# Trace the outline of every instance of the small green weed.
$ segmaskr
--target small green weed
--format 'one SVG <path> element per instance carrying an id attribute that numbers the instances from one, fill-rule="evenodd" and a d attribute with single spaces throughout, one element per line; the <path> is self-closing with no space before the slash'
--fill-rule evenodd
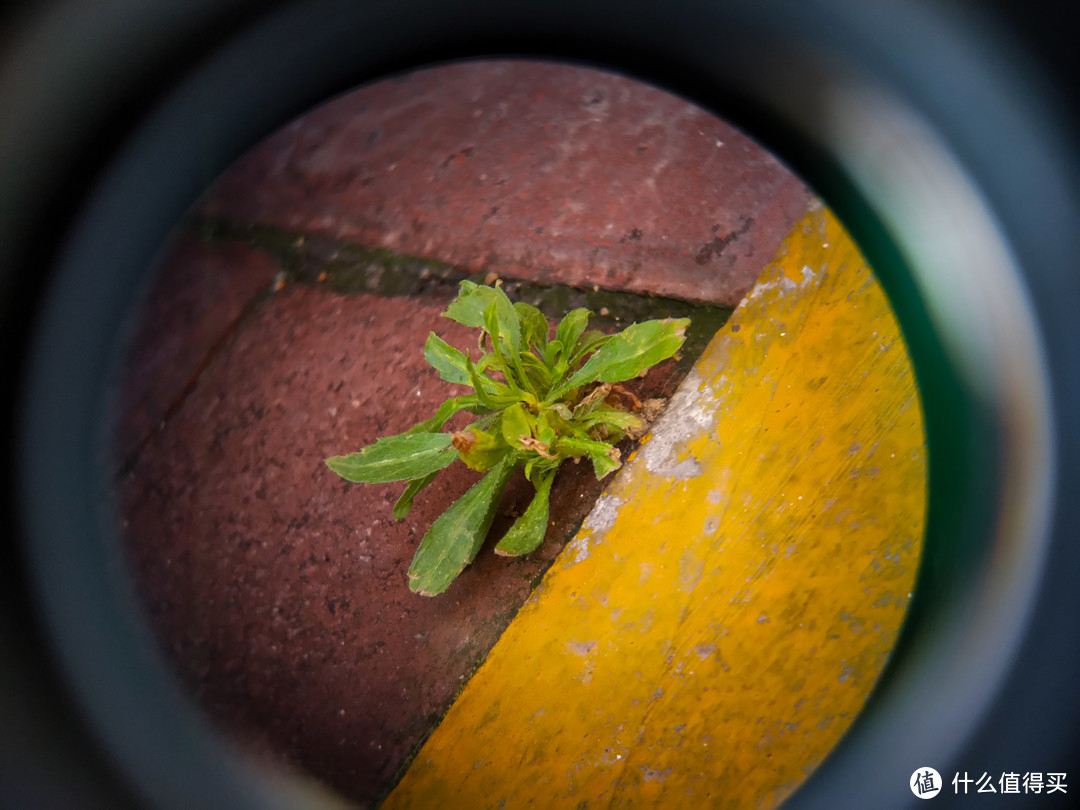
<path id="1" fill-rule="evenodd" d="M 427 596 L 442 593 L 477 554 L 489 530 L 503 489 L 518 465 L 537 491 L 531 503 L 496 545 L 496 554 L 525 555 L 542 544 L 548 520 L 550 491 L 557 468 L 567 459 L 587 457 L 599 479 L 622 466 L 616 442 L 644 431 L 645 421 L 631 410 L 641 408 L 637 398 L 616 384 L 640 375 L 681 348 L 689 319 L 664 319 L 635 323 L 613 336 L 586 328 L 592 312 L 579 307 L 562 318 L 552 339 L 547 319 L 535 306 L 522 302 L 512 303 L 501 288 L 462 281 L 458 295 L 443 315 L 480 332 L 477 360 L 430 333 L 423 356 L 445 381 L 471 386 L 473 393 L 447 399 L 431 418 L 398 435 L 380 439 L 356 453 L 325 459 L 331 470 L 350 482 L 378 483 L 403 480 L 409 483 L 392 511 L 399 521 L 407 515 L 417 494 L 432 482 L 439 471 L 457 460 L 486 475 L 436 519 L 422 539 L 408 572 L 411 590 Z M 463 410 L 479 417 L 463 430 L 452 434 L 441 431 L 450 418 Z"/>

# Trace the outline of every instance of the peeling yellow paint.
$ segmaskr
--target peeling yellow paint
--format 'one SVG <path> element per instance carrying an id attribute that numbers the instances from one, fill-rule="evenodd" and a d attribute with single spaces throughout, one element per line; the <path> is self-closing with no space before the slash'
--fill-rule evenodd
<path id="1" fill-rule="evenodd" d="M 387 801 L 386 807 L 776 806 L 821 762 L 857 714 L 886 662 L 912 590 L 923 535 L 926 481 L 921 412 L 905 347 L 884 295 L 844 230 L 826 210 L 816 206 L 794 230 L 777 258 L 707 350 L 647 442 L 633 456 L 467 686 Z"/>

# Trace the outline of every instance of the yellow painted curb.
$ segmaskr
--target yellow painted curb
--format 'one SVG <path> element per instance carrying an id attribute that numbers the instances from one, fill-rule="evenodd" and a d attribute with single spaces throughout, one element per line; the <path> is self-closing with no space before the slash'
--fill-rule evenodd
<path id="1" fill-rule="evenodd" d="M 908 356 L 886 299 L 854 245 L 830 213 L 815 206 L 789 237 L 778 257 L 708 348 L 644 446 L 620 474 L 458 698 L 384 805 L 389 808 L 662 806 L 772 807 L 788 796 L 835 744 L 863 705 L 892 648 L 914 581 L 924 527 L 926 480 L 922 418 Z"/>

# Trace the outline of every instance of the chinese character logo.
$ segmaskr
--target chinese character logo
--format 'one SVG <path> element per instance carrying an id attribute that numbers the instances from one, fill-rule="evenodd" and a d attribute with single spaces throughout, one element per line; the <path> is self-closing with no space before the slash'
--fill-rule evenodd
<path id="1" fill-rule="evenodd" d="M 943 785 L 940 775 L 934 768 L 926 767 L 920 767 L 911 776 L 909 784 L 913 794 L 920 799 L 930 799 L 939 793 Z"/>
<path id="2" fill-rule="evenodd" d="M 998 787 L 995 789 L 993 776 L 985 771 L 977 780 L 970 777 L 967 771 L 963 771 L 963 776 L 957 771 L 952 780 L 955 795 L 968 794 L 970 785 L 976 784 L 978 793 L 1020 794 L 1022 789 L 1023 794 L 1033 793 L 1037 794 L 1044 793 L 1049 794 L 1057 792 L 1067 793 L 1066 773 L 1060 772 L 1055 773 L 1027 772 L 1022 776 L 1016 772 L 1003 772 L 997 780 Z"/>

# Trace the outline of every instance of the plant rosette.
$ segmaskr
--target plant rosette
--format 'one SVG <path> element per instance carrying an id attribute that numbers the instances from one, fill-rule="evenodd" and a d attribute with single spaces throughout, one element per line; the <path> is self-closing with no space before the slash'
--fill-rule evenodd
<path id="1" fill-rule="evenodd" d="M 617 443 L 626 437 L 638 438 L 646 428 L 638 398 L 617 384 L 643 374 L 655 364 L 676 354 L 684 342 L 688 319 L 648 320 L 611 335 L 587 328 L 592 312 L 582 307 L 565 314 L 551 338 L 549 322 L 539 309 L 525 302 L 512 303 L 501 287 L 462 282 L 457 296 L 443 315 L 463 325 L 480 329 L 477 360 L 430 333 L 423 355 L 444 381 L 470 386 L 473 393 L 446 399 L 433 416 L 403 433 L 381 439 L 357 452 L 325 459 L 331 470 L 352 483 L 408 482 L 392 511 L 397 520 L 405 519 L 418 493 L 431 484 L 438 472 L 459 459 L 472 469 L 487 473 L 434 521 L 422 539 L 408 571 L 411 591 L 430 596 L 442 593 L 478 553 L 491 526 L 500 498 L 513 470 L 520 466 L 536 491 L 532 501 L 494 548 L 497 554 L 516 556 L 532 552 L 543 542 L 548 520 L 551 487 L 556 471 L 565 460 L 588 458 L 599 480 L 622 466 Z M 445 424 L 463 410 L 478 418 L 459 432 L 442 432 Z"/>

